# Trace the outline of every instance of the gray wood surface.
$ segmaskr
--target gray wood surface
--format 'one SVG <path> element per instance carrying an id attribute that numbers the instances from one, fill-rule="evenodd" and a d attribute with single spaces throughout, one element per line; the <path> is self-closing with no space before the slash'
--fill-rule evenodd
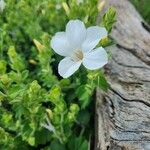
<path id="1" fill-rule="evenodd" d="M 117 10 L 117 22 L 113 29 L 111 36 L 116 42 L 117 44 L 108 48 L 112 53 L 112 58 L 108 64 L 105 69 L 107 76 L 107 78 L 112 88 L 107 93 L 97 90 L 96 109 L 96 122 L 97 126 L 95 135 L 96 137 L 95 150 L 150 150 L 150 34 L 143 20 L 130 2 L 126 0 L 105 0 L 105 6 L 103 12 L 108 8 L 113 5 Z"/>

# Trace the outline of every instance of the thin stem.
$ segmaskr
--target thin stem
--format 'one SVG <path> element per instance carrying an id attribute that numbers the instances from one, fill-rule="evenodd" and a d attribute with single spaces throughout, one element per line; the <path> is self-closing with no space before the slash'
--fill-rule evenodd
<path id="1" fill-rule="evenodd" d="M 67 111 L 63 112 L 61 115 L 60 113 L 61 117 L 60 123 L 61 133 L 63 137 L 65 136 L 64 131 L 63 125 L 64 119 L 64 115 L 65 115 Z"/>
<path id="2" fill-rule="evenodd" d="M 81 137 L 83 134 L 85 130 L 85 127 L 83 126 L 79 136 Z"/>
<path id="3" fill-rule="evenodd" d="M 100 85 L 99 80 L 100 80 L 98 75 L 98 87 Z"/>

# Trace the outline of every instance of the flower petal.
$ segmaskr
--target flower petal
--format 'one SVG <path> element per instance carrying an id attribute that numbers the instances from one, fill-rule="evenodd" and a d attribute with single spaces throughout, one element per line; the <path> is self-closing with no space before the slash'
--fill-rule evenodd
<path id="1" fill-rule="evenodd" d="M 58 32 L 58 34 L 57 32 L 53 38 L 52 38 L 51 42 L 51 46 L 56 53 L 62 56 L 69 56 L 72 52 L 73 51 L 70 45 L 69 44 L 69 43 L 66 37 L 66 33 L 64 32 Z"/>
<path id="2" fill-rule="evenodd" d="M 81 46 L 84 41 L 86 37 L 86 30 L 85 26 L 83 22 L 79 20 L 71 20 L 71 22 L 70 20 L 66 26 L 66 33 L 68 40 L 74 48 L 81 48 Z"/>
<path id="3" fill-rule="evenodd" d="M 102 67 L 106 64 L 107 64 L 108 60 L 107 52 L 106 52 L 104 48 L 100 47 L 84 54 L 83 64 L 86 68 L 91 70 L 98 69 Z"/>
<path id="4" fill-rule="evenodd" d="M 75 61 L 71 58 L 70 57 L 66 57 L 62 60 L 61 60 L 58 66 L 58 71 L 60 75 L 64 78 L 68 78 L 70 76 L 76 71 L 77 71 L 81 64 L 81 61 Z"/>
<path id="5" fill-rule="evenodd" d="M 99 42 L 100 40 L 106 36 L 107 36 L 107 32 L 105 28 L 103 27 L 96 26 L 92 26 L 92 27 L 87 28 L 87 32 L 86 39 L 82 45 L 82 48 L 84 52 L 86 52 L 93 49 Z"/>

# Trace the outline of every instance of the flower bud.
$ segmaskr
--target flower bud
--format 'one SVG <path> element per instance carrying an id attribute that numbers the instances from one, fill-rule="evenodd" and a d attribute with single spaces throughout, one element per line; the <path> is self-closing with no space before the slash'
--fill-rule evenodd
<path id="1" fill-rule="evenodd" d="M 63 1 L 62 6 L 64 9 L 67 15 L 69 15 L 70 11 L 70 9 L 67 3 L 65 1 L 64 3 Z"/>
<path id="2" fill-rule="evenodd" d="M 110 43 L 110 40 L 107 36 L 105 37 L 104 38 L 100 40 L 100 45 L 104 47 L 107 46 L 108 43 Z"/>
<path id="3" fill-rule="evenodd" d="M 51 120 L 53 117 L 53 113 L 51 109 L 46 109 L 46 111 L 48 115 L 48 116 Z"/>
<path id="4" fill-rule="evenodd" d="M 35 39 L 33 39 L 33 41 L 40 53 L 44 50 L 42 49 L 45 49 L 45 46 L 40 43 L 40 42 Z"/>

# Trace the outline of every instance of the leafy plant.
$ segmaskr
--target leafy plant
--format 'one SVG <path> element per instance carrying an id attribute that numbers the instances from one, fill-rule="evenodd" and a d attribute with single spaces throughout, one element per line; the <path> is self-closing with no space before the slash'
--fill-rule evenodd
<path id="1" fill-rule="evenodd" d="M 106 91 L 109 86 L 102 71 L 98 71 L 93 72 L 85 70 L 82 67 L 75 75 L 68 79 L 62 79 L 57 72 L 57 67 L 60 57 L 56 56 L 49 45 L 52 36 L 58 31 L 64 30 L 66 22 L 71 19 L 78 18 L 85 22 L 87 26 L 95 24 L 98 12 L 97 6 L 97 0 L 85 0 L 79 5 L 76 0 L 71 0 L 67 1 L 63 0 L 13 0 L 7 0 L 5 9 L 0 16 L 0 138 L 0 149 L 7 150 L 15 150 L 19 149 L 26 150 L 34 149 L 53 150 L 70 149 L 74 148 L 74 150 L 80 149 L 87 150 L 89 137 L 92 133 L 90 121 L 92 116 L 91 107 L 94 107 L 91 100 L 94 90 L 97 86 Z M 112 16 L 112 9 L 109 9 L 104 18 L 103 22 L 107 27 L 109 31 L 112 27 L 115 16 L 115 10 Z M 46 122 L 47 116 L 54 130 L 49 131 L 41 126 Z M 108 41 L 107 40 L 100 44 L 108 45 Z"/>

